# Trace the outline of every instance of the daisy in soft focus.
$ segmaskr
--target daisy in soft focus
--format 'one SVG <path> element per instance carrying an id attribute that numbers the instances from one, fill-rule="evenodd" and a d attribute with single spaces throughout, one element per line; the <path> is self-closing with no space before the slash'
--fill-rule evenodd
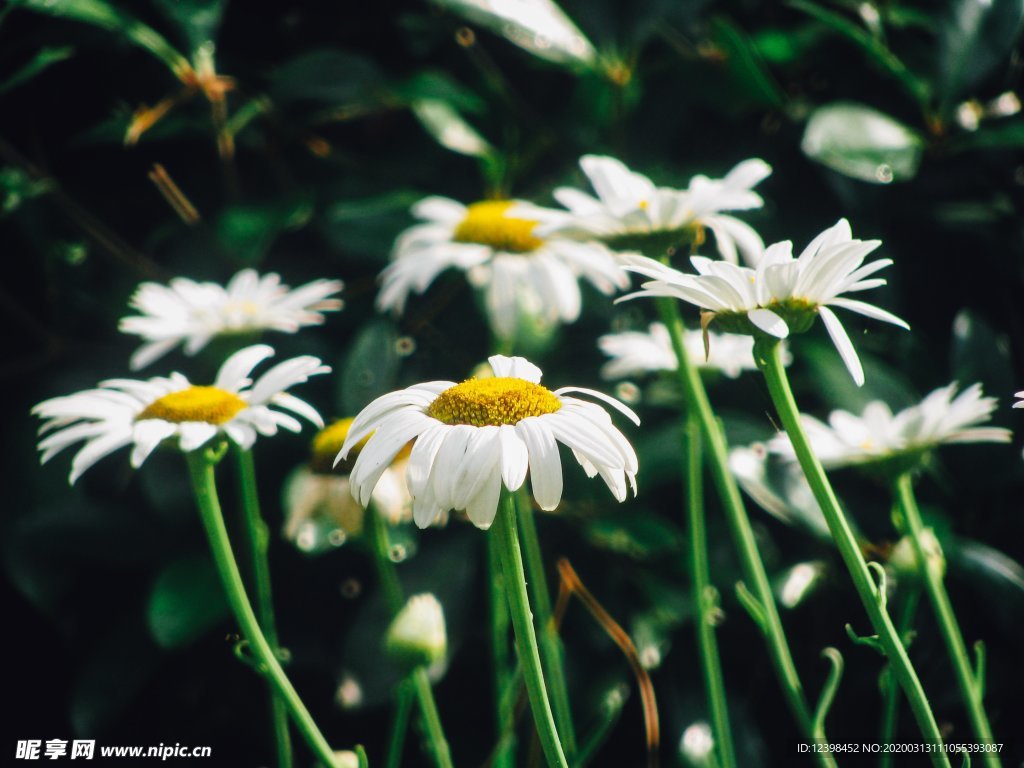
<path id="1" fill-rule="evenodd" d="M 661 323 L 652 323 L 646 331 L 628 331 L 604 335 L 598 339 L 599 349 L 611 358 L 601 369 L 601 376 L 606 379 L 617 379 L 651 372 L 676 370 L 678 364 L 667 328 Z M 689 356 L 699 367 L 720 371 L 729 378 L 736 378 L 745 370 L 757 370 L 753 356 L 753 338 L 746 335 L 708 332 L 708 354 L 705 356 L 705 337 L 699 330 L 687 330 L 683 339 Z"/>
<path id="2" fill-rule="evenodd" d="M 294 289 L 281 283 L 280 275 L 269 273 L 261 276 L 251 268 L 239 272 L 224 286 L 211 282 L 198 282 L 185 278 L 174 278 L 167 286 L 149 282 L 139 285 L 129 304 L 142 314 L 123 318 L 118 327 L 124 333 L 138 336 L 145 342 L 130 358 L 131 370 L 140 370 L 181 344 L 186 355 L 195 355 L 215 337 L 272 330 L 293 333 L 305 326 L 323 324 L 323 312 L 342 309 L 342 300 L 332 297 L 343 289 L 343 283 L 338 280 L 316 280 Z"/>
<path id="3" fill-rule="evenodd" d="M 786 339 L 790 332 L 804 332 L 819 315 L 854 380 L 860 387 L 864 381 L 864 372 L 858 356 L 844 328 L 830 307 L 838 307 L 909 330 L 907 323 L 894 315 L 871 304 L 841 296 L 885 285 L 886 280 L 869 277 L 893 262 L 889 259 L 879 259 L 864 265 L 865 258 L 880 245 L 880 241 L 853 240 L 849 223 L 843 218 L 837 224 L 818 235 L 796 259 L 792 254 L 792 242 L 786 241 L 769 245 L 755 269 L 697 256 L 690 260 L 698 274 L 685 274 L 646 257 L 625 255 L 626 269 L 648 278 L 641 290 L 620 300 L 642 297 L 671 297 L 693 304 L 703 310 L 702 326 L 715 321 L 727 330 Z"/>
<path id="4" fill-rule="evenodd" d="M 582 300 L 578 280 L 585 279 L 606 296 L 629 285 L 613 256 L 603 246 L 537 235 L 537 221 L 508 214 L 517 201 L 482 201 L 467 206 L 443 197 L 429 197 L 413 205 L 412 214 L 425 221 L 401 233 L 394 246 L 391 264 L 380 273 L 381 289 L 376 302 L 377 310 L 403 313 L 410 292 L 424 293 L 441 272 L 452 266 L 465 272 L 470 283 L 484 293 L 484 303 L 493 332 L 501 339 L 515 338 L 521 322 L 528 318 L 547 327 L 575 321 L 580 315 Z"/>
<path id="5" fill-rule="evenodd" d="M 662 251 L 683 243 L 701 243 L 706 229 L 712 231 L 721 256 L 734 263 L 740 254 L 749 263 L 756 263 L 764 247 L 760 236 L 747 223 L 721 212 L 761 208 L 764 200 L 751 189 L 771 173 L 770 165 L 759 159 L 742 161 L 722 179 L 712 179 L 701 175 L 693 177 L 685 190 L 656 186 L 648 177 L 630 170 L 619 160 L 607 156 L 585 155 L 580 160 L 580 166 L 593 187 L 596 197 L 576 189 L 565 187 L 554 190 L 554 197 L 566 210 L 534 209 L 542 224 L 538 232 L 584 241 L 597 239 L 616 251 Z"/>
<path id="6" fill-rule="evenodd" d="M 165 440 L 173 441 L 179 450 L 187 453 L 198 449 L 220 435 L 248 450 L 258 435 L 272 436 L 281 428 L 295 432 L 302 430 L 300 422 L 284 410 L 301 416 L 321 428 L 322 420 L 314 408 L 285 390 L 305 382 L 309 377 L 331 371 L 315 357 L 303 356 L 277 363 L 254 382 L 250 377 L 255 366 L 275 353 L 268 345 L 254 345 L 236 352 L 223 363 L 212 386 L 194 385 L 180 372 L 147 380 L 113 379 L 99 383 L 99 388 L 43 401 L 31 410 L 45 421 L 40 430 L 41 464 L 73 444 L 84 442 L 72 461 L 71 484 L 100 459 L 125 446 L 131 445 L 131 467 L 138 469 L 154 449 Z"/>
<path id="7" fill-rule="evenodd" d="M 602 393 L 574 386 L 551 391 L 541 385 L 541 370 L 523 358 L 496 355 L 489 358 L 494 377 L 470 379 L 461 383 L 438 381 L 421 384 L 377 398 L 355 418 L 338 458 L 343 461 L 361 440 L 371 435 L 356 460 L 350 478 L 353 494 L 365 507 L 379 479 L 403 445 L 415 438 L 406 474 L 413 499 L 413 517 L 418 527 L 425 527 L 449 510 L 464 510 L 477 528 L 488 529 L 494 520 L 502 484 L 511 492 L 522 487 L 529 469 L 533 495 L 541 509 L 554 510 L 561 500 L 563 481 L 558 442 L 568 446 L 589 477 L 600 475 L 618 501 L 626 500 L 629 485 L 636 494 L 637 456 L 603 407 L 568 395 L 576 392 L 605 402 L 639 425 L 639 419 L 628 407 Z"/>
<path id="8" fill-rule="evenodd" d="M 832 411 L 826 424 L 811 416 L 801 415 L 803 424 L 817 456 L 825 467 L 837 467 L 875 462 L 924 453 L 943 444 L 988 442 L 993 443 L 1009 443 L 1013 434 L 1006 428 L 979 426 L 989 420 L 998 403 L 995 398 L 982 396 L 981 384 L 974 384 L 958 395 L 956 382 L 933 391 L 919 403 L 894 414 L 886 404 L 880 401 L 870 402 L 859 416 L 842 410 Z M 796 461 L 792 445 L 786 433 L 779 433 L 768 444 L 769 450 L 789 460 Z"/>

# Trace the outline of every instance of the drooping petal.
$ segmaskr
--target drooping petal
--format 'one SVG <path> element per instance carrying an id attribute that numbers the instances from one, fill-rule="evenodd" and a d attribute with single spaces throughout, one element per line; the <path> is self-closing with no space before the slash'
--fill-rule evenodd
<path id="1" fill-rule="evenodd" d="M 843 361 L 857 386 L 863 386 L 865 379 L 861 363 L 854 347 L 840 321 L 828 307 L 819 307 L 819 314 Z"/>

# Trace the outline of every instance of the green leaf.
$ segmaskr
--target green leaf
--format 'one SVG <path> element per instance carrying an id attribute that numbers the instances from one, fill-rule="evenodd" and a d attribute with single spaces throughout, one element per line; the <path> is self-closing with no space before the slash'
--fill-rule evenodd
<path id="1" fill-rule="evenodd" d="M 31 178 L 21 170 L 13 167 L 0 168 L 0 216 L 14 211 L 27 201 L 50 192 L 55 187 L 51 179 L 37 180 Z"/>
<path id="2" fill-rule="evenodd" d="M 300 101 L 314 102 L 335 107 L 362 104 L 380 99 L 383 78 L 375 63 L 366 57 L 340 49 L 315 49 L 296 57 L 274 70 L 270 78 L 270 90 L 275 103 L 290 103 Z"/>
<path id="3" fill-rule="evenodd" d="M 369 323 L 357 335 L 341 369 L 339 404 L 341 414 L 356 414 L 373 399 L 394 389 L 400 362 L 397 349 L 398 333 L 393 323 L 385 319 L 379 319 Z"/>
<path id="4" fill-rule="evenodd" d="M 422 99 L 413 102 L 411 106 L 413 112 L 425 129 L 444 147 L 460 154 L 482 158 L 494 155 L 494 149 L 478 132 L 463 119 L 455 109 L 446 102 L 434 99 Z"/>
<path id="5" fill-rule="evenodd" d="M 1024 147 L 1024 120 L 1018 119 L 1012 119 L 993 123 L 985 123 L 976 131 L 963 134 L 952 142 L 952 147 L 958 150 L 1019 150 Z"/>
<path id="6" fill-rule="evenodd" d="M 147 622 L 151 635 L 160 647 L 171 649 L 187 646 L 228 617 L 228 607 L 223 594 L 215 567 L 206 553 L 182 558 L 172 563 L 160 572 L 151 590 L 146 608 Z"/>
<path id="7" fill-rule="evenodd" d="M 216 234 L 223 248 L 238 259 L 252 264 L 259 263 L 278 236 L 284 231 L 298 229 L 307 224 L 312 215 L 312 207 L 308 201 L 299 199 L 289 202 L 258 205 L 237 205 L 225 210 L 217 221 Z"/>
<path id="8" fill-rule="evenodd" d="M 786 98 L 784 93 L 763 63 L 757 50 L 748 37 L 739 28 L 723 17 L 717 17 L 711 21 L 712 36 L 715 42 L 725 55 L 736 89 L 742 91 L 757 102 L 769 107 L 780 108 L 785 104 Z"/>
<path id="9" fill-rule="evenodd" d="M 837 102 L 817 108 L 808 121 L 800 147 L 808 157 L 847 176 L 872 183 L 885 183 L 910 180 L 917 173 L 924 147 L 924 141 L 919 134 L 891 117 L 865 105 L 853 102 Z"/>
<path id="10" fill-rule="evenodd" d="M 221 22 L 225 6 L 225 0 L 155 0 L 156 4 L 166 17 L 178 27 L 193 51 L 214 40 Z"/>
<path id="11" fill-rule="evenodd" d="M 12 75 L 0 84 L 0 94 L 3 94 L 29 81 L 54 64 L 68 59 L 74 54 L 75 50 L 72 46 L 63 46 L 61 47 L 45 47 L 39 50 L 32 59 L 20 68 Z"/>
<path id="12" fill-rule="evenodd" d="M 1012 392 L 1014 388 L 1013 371 L 1009 338 L 1005 333 L 999 333 L 983 319 L 970 310 L 963 310 L 956 315 L 953 326 L 953 341 L 951 351 L 951 366 L 953 377 L 963 388 L 980 381 L 988 394 L 1001 394 Z"/>
<path id="13" fill-rule="evenodd" d="M 1024 18 L 1024 0 L 952 0 L 949 13 L 940 29 L 937 53 L 939 87 L 944 111 L 967 94 L 1001 64 L 1010 68 L 1009 56 L 1019 36 Z"/>
<path id="14" fill-rule="evenodd" d="M 590 522 L 586 530 L 587 537 L 591 543 L 598 547 L 626 555 L 638 560 L 644 560 L 680 548 L 683 539 L 681 531 L 675 525 L 653 513 L 626 516 L 620 515 L 611 518 L 599 519 Z"/>
<path id="15" fill-rule="evenodd" d="M 406 104 L 422 100 L 433 100 L 445 102 L 456 110 L 477 114 L 485 109 L 486 103 L 475 93 L 455 80 L 445 72 L 434 70 L 428 70 L 417 73 L 392 87 L 394 95 Z"/>
<path id="16" fill-rule="evenodd" d="M 339 248 L 346 252 L 375 257 L 377 262 L 384 262 L 393 245 L 396 235 L 410 223 L 409 209 L 414 203 L 423 198 L 424 194 L 408 189 L 401 189 L 381 195 L 356 199 L 340 200 L 329 207 L 324 214 L 324 223 L 327 237 Z"/>

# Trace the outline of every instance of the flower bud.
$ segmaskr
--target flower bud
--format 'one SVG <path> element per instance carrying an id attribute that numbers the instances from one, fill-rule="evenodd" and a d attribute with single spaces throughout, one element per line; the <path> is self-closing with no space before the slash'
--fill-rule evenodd
<path id="1" fill-rule="evenodd" d="M 354 752 L 349 750 L 339 750 L 334 753 L 336 768 L 359 768 L 360 762 L 358 755 Z"/>
<path id="2" fill-rule="evenodd" d="M 890 557 L 889 563 L 896 573 L 905 577 L 915 578 L 919 576 L 918 562 L 911 537 L 907 535 L 900 539 L 893 548 Z M 925 528 L 921 535 L 921 544 L 930 570 L 934 576 L 941 580 L 945 574 L 946 562 L 939 542 L 931 528 Z"/>
<path id="3" fill-rule="evenodd" d="M 432 665 L 444 658 L 447 650 L 447 639 L 445 621 L 442 607 L 434 595 L 428 593 L 411 597 L 392 622 L 388 629 L 385 640 L 385 649 L 400 663 L 411 668 L 422 665 Z"/>
<path id="4" fill-rule="evenodd" d="M 689 726 L 683 733 L 679 745 L 680 753 L 684 764 L 693 768 L 707 768 L 715 764 L 714 759 L 714 738 L 710 727 L 706 722 L 698 721 Z"/>

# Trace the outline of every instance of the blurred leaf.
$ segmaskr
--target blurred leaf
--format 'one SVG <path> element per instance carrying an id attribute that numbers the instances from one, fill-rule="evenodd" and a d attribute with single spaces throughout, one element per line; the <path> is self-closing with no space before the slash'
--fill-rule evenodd
<path id="1" fill-rule="evenodd" d="M 1024 15 L 1024 0 L 952 0 L 949 13 L 940 29 L 937 53 L 939 87 L 944 111 L 961 98 L 966 95 L 1001 63 L 1009 67 L 1009 55 L 1019 36 Z"/>
<path id="2" fill-rule="evenodd" d="M 0 84 L 0 95 L 5 93 L 27 82 L 54 64 L 68 59 L 74 54 L 75 50 L 72 46 L 62 46 L 60 47 L 44 47 L 37 52 L 30 61 L 21 67 L 12 75 Z"/>
<path id="3" fill-rule="evenodd" d="M 836 102 L 817 108 L 807 123 L 801 146 L 806 155 L 834 170 L 856 179 L 873 183 L 885 183 L 910 180 L 916 174 L 925 144 L 919 134 L 892 118 L 865 105 L 852 102 Z"/>
<path id="4" fill-rule="evenodd" d="M 493 148 L 478 132 L 463 119 L 454 108 L 445 102 L 433 99 L 422 99 L 412 103 L 411 107 L 414 114 L 427 131 L 444 147 L 460 154 L 477 157 L 486 157 L 494 154 Z"/>
<path id="5" fill-rule="evenodd" d="M 963 310 L 956 315 L 953 326 L 953 341 L 951 351 L 951 367 L 954 379 L 964 388 L 976 382 L 981 382 L 986 394 L 1002 397 L 1014 390 L 1013 369 L 1009 339 L 1006 334 L 996 332 L 987 322 L 969 310 Z"/>
<path id="6" fill-rule="evenodd" d="M 270 90 L 275 103 L 289 103 L 299 101 L 310 101 L 332 106 L 349 106 L 379 100 L 384 80 L 376 64 L 367 57 L 340 49 L 326 48 L 304 53 L 290 60 L 273 71 L 270 77 Z"/>
<path id="7" fill-rule="evenodd" d="M 151 590 L 146 608 L 149 631 L 159 647 L 173 649 L 189 645 L 228 616 L 228 607 L 223 594 L 215 567 L 209 557 L 205 553 L 182 558 L 172 563 L 160 572 Z"/>
<path id="8" fill-rule="evenodd" d="M 54 185 L 51 179 L 37 180 L 33 179 L 19 169 L 12 167 L 0 168 L 0 214 L 7 214 L 13 212 L 26 201 L 45 194 L 52 190 Z"/>
<path id="9" fill-rule="evenodd" d="M 811 49 L 818 45 L 824 35 L 824 30 L 818 25 L 806 24 L 797 28 L 785 29 L 770 28 L 762 30 L 752 36 L 751 41 L 762 58 L 769 63 L 784 65 L 792 63 L 807 55 Z"/>
<path id="10" fill-rule="evenodd" d="M 161 35 L 153 29 L 120 9 L 100 0 L 12 0 L 12 5 L 56 17 L 69 19 L 93 25 L 119 34 L 134 44 L 147 50 L 163 62 L 178 79 L 186 80 L 192 75 L 192 68 L 186 57 L 176 49 Z"/>
<path id="11" fill-rule="evenodd" d="M 625 515 L 591 521 L 586 528 L 586 536 L 590 542 L 599 547 L 640 560 L 645 560 L 674 550 L 681 546 L 683 539 L 682 532 L 678 527 L 654 513 Z"/>
<path id="12" fill-rule="evenodd" d="M 856 385 L 835 349 L 830 344 L 815 343 L 803 346 L 799 355 L 809 369 L 809 380 L 814 383 L 813 389 L 831 409 L 841 409 L 859 414 L 869 402 L 879 399 L 886 403 L 895 411 L 917 403 L 919 399 L 914 387 L 903 374 L 861 351 L 859 355 L 865 371 L 865 383 L 861 388 Z"/>
<path id="13" fill-rule="evenodd" d="M 966 539 L 957 539 L 945 548 L 951 568 L 972 584 L 977 595 L 992 606 L 991 615 L 1008 627 L 1019 628 L 1024 609 L 1024 567 L 1006 554 L 983 543 Z"/>
<path id="14" fill-rule="evenodd" d="M 723 17 L 715 17 L 711 23 L 711 32 L 715 43 L 724 53 L 735 87 L 757 103 L 779 109 L 785 104 L 785 95 L 761 60 L 757 50 L 748 37 L 739 28 Z"/>
<path id="15" fill-rule="evenodd" d="M 442 101 L 457 110 L 473 113 L 480 113 L 486 108 L 486 102 L 470 89 L 460 84 L 445 72 L 434 70 L 428 70 L 417 73 L 392 87 L 392 91 L 404 102 L 410 103 L 422 100 Z"/>
<path id="16" fill-rule="evenodd" d="M 308 201 L 300 199 L 281 203 L 246 205 L 237 205 L 226 209 L 217 220 L 216 235 L 223 248 L 237 258 L 249 264 L 258 264 L 276 239 L 283 231 L 302 228 L 312 216 L 312 207 Z"/>
<path id="17" fill-rule="evenodd" d="M 355 338 L 341 370 L 339 401 L 340 405 L 339 414 L 356 414 L 373 399 L 394 389 L 400 362 L 397 350 L 398 335 L 393 323 L 385 319 L 378 319 L 367 324 Z"/>
<path id="18" fill-rule="evenodd" d="M 340 200 L 332 204 L 324 214 L 327 235 L 337 247 L 349 254 L 353 252 L 376 257 L 375 261 L 384 262 L 390 252 L 396 235 L 410 223 L 409 208 L 424 196 L 420 193 L 409 189 L 398 189 L 382 195 L 358 199 Z"/>
<path id="19" fill-rule="evenodd" d="M 156 4 L 168 19 L 172 21 L 182 32 L 193 52 L 208 42 L 214 41 L 223 16 L 226 0 L 155 0 Z"/>
<path id="20" fill-rule="evenodd" d="M 1013 119 L 992 123 L 984 124 L 976 131 L 962 134 L 951 142 L 953 147 L 960 150 L 980 149 L 985 150 L 1019 150 L 1024 147 L 1024 119 Z"/>

